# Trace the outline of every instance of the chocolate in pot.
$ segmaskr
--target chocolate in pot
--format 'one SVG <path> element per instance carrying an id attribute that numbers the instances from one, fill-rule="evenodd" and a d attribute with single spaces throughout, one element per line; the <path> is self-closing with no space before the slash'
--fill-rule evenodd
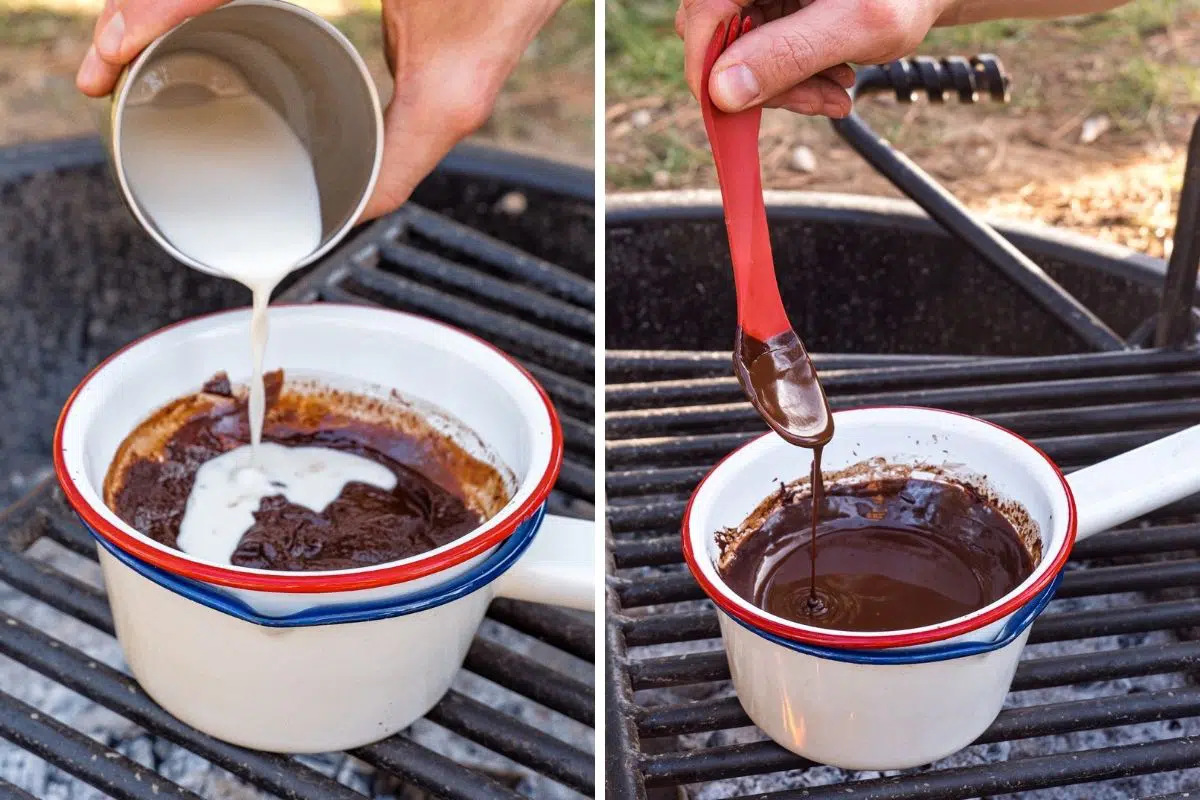
<path id="1" fill-rule="evenodd" d="M 742 598 L 775 615 L 817 627 L 858 632 L 899 630 L 931 625 L 971 613 L 1003 597 L 1030 575 L 1035 562 L 1015 528 L 989 501 L 968 488 L 953 483 L 911 478 L 891 478 L 854 485 L 827 484 L 816 535 L 819 556 L 812 567 L 812 494 L 788 490 L 756 529 L 737 540 L 719 569 L 724 580 Z M 820 604 L 810 602 L 814 592 Z"/>
<path id="2" fill-rule="evenodd" d="M 333 392 L 327 397 L 284 392 L 281 372 L 267 375 L 268 412 L 263 440 L 289 446 L 319 446 L 350 452 L 382 464 L 396 476 L 396 486 L 390 491 L 358 482 L 350 482 L 321 514 L 278 495 L 263 498 L 252 526 L 243 536 L 230 562 L 236 566 L 291 571 L 350 569 L 399 560 L 440 547 L 472 531 L 508 500 L 503 478 L 491 466 L 470 456 L 451 440 L 410 420 L 404 425 L 389 425 L 385 420 L 369 421 L 346 410 L 350 400 Z M 105 481 L 105 502 L 127 523 L 159 543 L 174 547 L 199 466 L 214 457 L 249 443 L 249 426 L 244 398 L 235 397 L 227 378 L 221 373 L 208 382 L 201 393 L 169 404 L 144 423 L 125 441 Z"/>

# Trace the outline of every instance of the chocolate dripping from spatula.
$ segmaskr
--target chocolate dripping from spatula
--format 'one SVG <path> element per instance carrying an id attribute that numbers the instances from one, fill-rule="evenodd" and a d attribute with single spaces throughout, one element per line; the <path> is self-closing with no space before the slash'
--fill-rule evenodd
<path id="1" fill-rule="evenodd" d="M 738 298 L 738 330 L 734 351 L 734 370 L 751 404 L 771 428 L 792 444 L 813 450 L 813 593 L 809 601 L 815 615 L 822 610 L 815 590 L 816 530 L 823 499 L 820 468 L 821 449 L 833 435 L 833 420 L 814 368 L 803 345 L 790 324 L 777 287 L 763 197 L 758 146 L 761 107 L 752 107 L 732 114 L 720 111 L 707 91 L 712 70 L 722 51 L 754 27 L 751 18 L 738 15 L 718 26 L 706 52 L 700 96 L 702 113 L 718 174 Z"/>
<path id="2" fill-rule="evenodd" d="M 821 460 L 823 447 L 833 436 L 833 419 L 815 369 L 801 339 L 790 329 L 763 342 L 749 335 L 739 325 L 734 345 L 734 372 L 753 407 L 774 431 L 791 444 L 813 450 L 811 474 L 812 507 L 810 540 L 811 552 L 811 574 L 808 610 L 815 617 L 826 610 L 816 590 L 817 546 L 817 531 L 823 506 L 823 487 Z"/>

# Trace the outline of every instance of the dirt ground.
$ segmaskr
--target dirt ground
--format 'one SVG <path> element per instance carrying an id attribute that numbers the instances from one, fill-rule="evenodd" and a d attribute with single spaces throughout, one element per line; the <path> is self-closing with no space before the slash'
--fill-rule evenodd
<path id="1" fill-rule="evenodd" d="M 1051 22 L 996 23 L 935 31 L 920 51 L 936 56 L 990 52 L 999 56 L 1013 79 L 1010 105 L 900 104 L 889 96 L 861 100 L 858 111 L 877 130 L 973 208 L 1073 229 L 1157 256 L 1168 253 L 1189 133 L 1200 112 L 1200 0 L 1139 0 L 1114 12 Z M 616 0 L 608 5 L 607 183 L 610 190 L 716 186 L 698 107 L 678 78 L 678 49 L 670 23 L 674 5 L 668 0 Z M 766 185 L 771 188 L 895 195 L 897 191 L 840 141 L 826 122 L 770 110 L 764 114 L 761 143 Z"/>
<path id="2" fill-rule="evenodd" d="M 0 145 L 95 132 L 97 112 L 103 113 L 103 101 L 89 101 L 74 89 L 74 74 L 89 41 L 95 15 L 103 0 L 0 0 Z M 590 0 L 570 0 L 531 47 L 497 103 L 496 114 L 477 138 L 513 148 L 532 151 L 585 164 L 593 163 L 594 143 L 594 3 Z M 390 92 L 390 80 L 382 57 L 378 0 L 300 0 L 302 4 L 333 20 L 355 43 L 368 62 L 385 98 Z"/>

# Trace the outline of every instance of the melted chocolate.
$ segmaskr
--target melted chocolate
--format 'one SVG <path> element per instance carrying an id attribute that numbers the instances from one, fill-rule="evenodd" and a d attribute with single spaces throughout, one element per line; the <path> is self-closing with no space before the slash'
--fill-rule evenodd
<path id="1" fill-rule="evenodd" d="M 345 569 L 368 566 L 409 557 L 449 543 L 477 527 L 484 519 L 466 504 L 462 484 L 445 464 L 456 458 L 439 458 L 438 448 L 457 448 L 452 443 L 406 433 L 382 423 L 369 423 L 340 412 L 333 400 L 281 397 L 282 373 L 267 375 L 268 414 L 262 440 L 289 446 L 319 446 L 350 452 L 382 464 L 396 475 L 397 485 L 390 491 L 358 482 L 348 483 L 339 496 L 321 513 L 290 502 L 282 495 L 264 498 L 231 560 L 235 566 L 292 571 Z M 197 470 L 209 459 L 249 443 L 249 425 L 244 400 L 234 399 L 228 379 L 221 373 L 207 383 L 201 395 L 177 401 L 159 413 L 181 421 L 154 456 L 134 458 L 106 481 L 106 502 L 123 520 L 156 541 L 174 548 Z M 481 462 L 474 461 L 463 469 L 492 470 Z"/>
<path id="2" fill-rule="evenodd" d="M 734 353 L 735 374 L 752 405 L 767 424 L 789 443 L 814 450 L 811 479 L 815 501 L 811 511 L 811 537 L 814 542 L 811 553 L 812 592 L 807 602 L 815 613 L 822 609 L 822 600 L 816 592 L 816 530 L 823 506 L 823 483 L 821 479 L 821 457 L 823 448 L 832 438 L 834 427 L 827 399 L 819 383 L 815 368 L 802 342 L 793 329 L 779 334 L 764 342 L 749 336 L 739 327 L 736 335 Z"/>
<path id="3" fill-rule="evenodd" d="M 765 342 L 746 335 L 739 327 L 735 343 L 734 356 L 735 373 L 748 399 L 762 418 L 789 443 L 808 448 L 824 446 L 833 436 L 833 420 L 824 393 L 819 384 L 816 371 L 803 344 L 792 330 L 782 333 Z"/>
<path id="4" fill-rule="evenodd" d="M 758 528 L 737 542 L 719 569 L 724 580 L 740 597 L 775 615 L 817 627 L 850 631 L 885 631 L 921 627 L 966 615 L 1003 597 L 1031 574 L 1035 562 L 1012 524 L 989 501 L 960 485 L 925 480 L 896 478 L 861 485 L 827 487 L 815 539 L 812 534 L 815 515 L 811 494 L 783 497 Z M 820 560 L 816 559 L 815 544 L 820 545 Z"/>

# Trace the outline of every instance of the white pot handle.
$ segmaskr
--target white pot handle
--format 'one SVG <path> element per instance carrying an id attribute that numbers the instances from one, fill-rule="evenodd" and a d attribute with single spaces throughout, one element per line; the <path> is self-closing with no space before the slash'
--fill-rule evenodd
<path id="1" fill-rule="evenodd" d="M 1074 473 L 1067 478 L 1074 496 L 1077 509 L 1077 539 L 1085 538 L 1182 499 L 1200 491 L 1200 424 Z"/>
<path id="2" fill-rule="evenodd" d="M 506 598 L 568 607 L 588 611 L 595 610 L 595 574 L 596 526 L 593 521 L 546 515 L 528 550 L 518 560 L 496 583 L 497 595 Z"/>

